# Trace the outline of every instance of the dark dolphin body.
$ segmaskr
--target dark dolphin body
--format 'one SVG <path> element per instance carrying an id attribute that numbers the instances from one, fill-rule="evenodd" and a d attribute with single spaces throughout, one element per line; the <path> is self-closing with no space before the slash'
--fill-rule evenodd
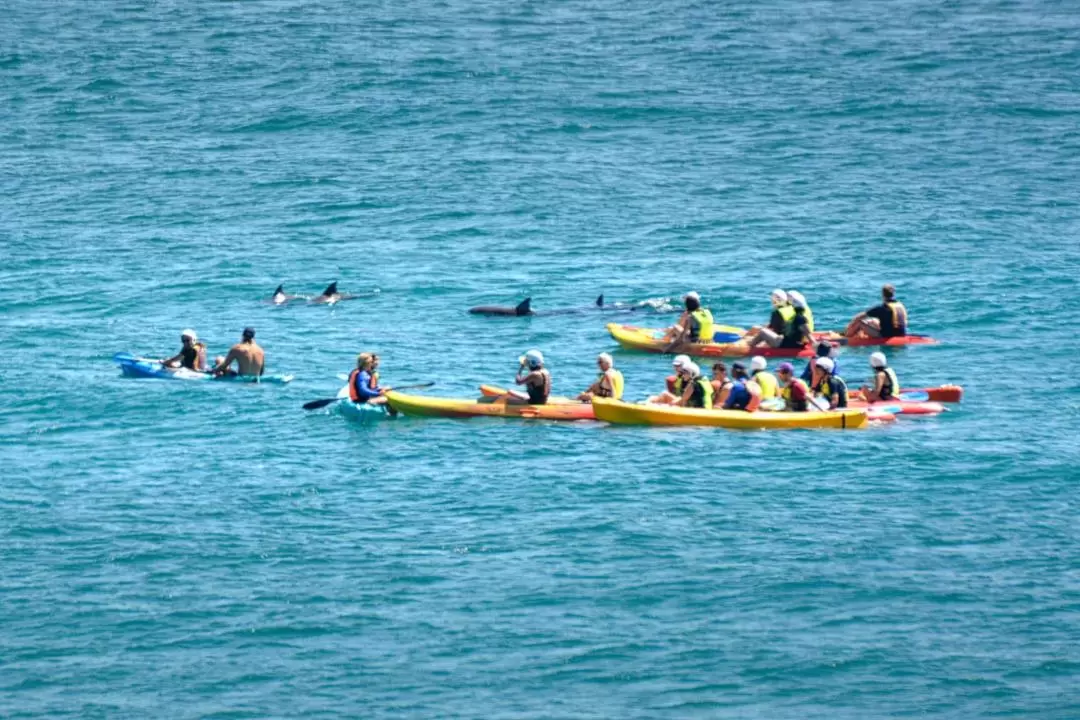
<path id="1" fill-rule="evenodd" d="M 606 312 L 633 312 L 647 308 L 647 305 L 627 305 L 619 303 L 612 305 L 605 305 L 604 296 L 600 295 L 592 306 L 584 307 L 556 309 L 538 312 L 531 309 L 531 298 L 527 298 L 515 307 L 490 305 L 473 307 L 467 311 L 471 314 L 490 316 L 544 316 L 576 314 L 595 311 Z"/>

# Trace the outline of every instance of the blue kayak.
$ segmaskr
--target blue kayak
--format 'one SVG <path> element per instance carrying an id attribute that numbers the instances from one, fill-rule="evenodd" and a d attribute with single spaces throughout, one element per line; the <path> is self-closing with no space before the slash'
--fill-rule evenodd
<path id="1" fill-rule="evenodd" d="M 112 360 L 119 366 L 123 375 L 129 377 L 165 379 L 189 381 L 199 381 L 285 384 L 293 380 L 293 375 L 233 376 L 215 377 L 208 373 L 199 372 L 184 368 L 166 368 L 159 361 L 146 358 L 137 357 L 127 353 L 117 353 Z"/>
<path id="2" fill-rule="evenodd" d="M 365 403 L 357 403 L 349 399 L 349 391 L 347 386 L 341 389 L 337 396 L 339 400 L 336 404 L 337 412 L 346 419 L 359 424 L 369 424 L 390 417 L 386 405 L 373 405 Z"/>

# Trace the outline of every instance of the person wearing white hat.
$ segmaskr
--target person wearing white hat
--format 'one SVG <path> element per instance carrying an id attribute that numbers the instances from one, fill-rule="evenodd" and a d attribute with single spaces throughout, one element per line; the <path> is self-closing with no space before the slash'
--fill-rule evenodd
<path id="1" fill-rule="evenodd" d="M 670 343 L 667 349 L 671 350 L 684 343 L 709 343 L 713 341 L 714 333 L 714 321 L 710 310 L 702 306 L 700 296 L 697 292 L 691 291 L 684 298 L 685 310 L 675 325 L 667 331 L 665 338 Z"/>
<path id="2" fill-rule="evenodd" d="M 793 307 L 797 309 L 801 305 L 805 313 L 807 320 L 807 324 L 811 333 L 815 332 L 814 316 L 812 310 L 807 301 L 800 291 L 792 290 L 788 290 L 787 293 L 789 300 Z"/>
<path id="3" fill-rule="evenodd" d="M 846 382 L 840 376 L 835 373 L 835 363 L 830 357 L 818 357 L 813 361 L 814 369 L 811 387 L 812 392 L 828 402 L 829 409 L 846 408 L 848 404 L 848 390 Z"/>
<path id="4" fill-rule="evenodd" d="M 650 404 L 676 404 L 683 394 L 685 383 L 681 373 L 681 369 L 686 366 L 692 364 L 691 358 L 687 355 L 681 354 L 675 357 L 672 364 L 675 375 L 667 377 L 667 389 L 663 392 L 657 395 L 651 396 L 645 401 Z"/>
<path id="5" fill-rule="evenodd" d="M 678 402 L 679 406 L 690 408 L 713 409 L 713 387 L 710 381 L 702 376 L 700 367 L 692 362 L 680 368 L 679 373 L 684 382 L 683 392 Z"/>
<path id="6" fill-rule="evenodd" d="M 775 398 L 779 395 L 779 382 L 775 375 L 771 373 L 767 370 L 767 362 L 765 358 L 761 356 L 754 356 L 751 361 L 751 378 L 756 381 L 761 389 L 761 397 L 763 400 Z"/>
<path id="7" fill-rule="evenodd" d="M 511 399 L 534 405 L 541 405 L 546 404 L 551 392 L 552 380 L 550 372 L 544 367 L 544 358 L 540 350 L 530 350 L 519 359 L 519 369 L 515 379 L 516 384 L 525 386 L 526 396 L 522 397 L 516 393 L 512 394 Z"/>
<path id="8" fill-rule="evenodd" d="M 184 368 L 196 371 L 204 371 L 206 366 L 206 350 L 205 345 L 199 341 L 194 330 L 190 329 L 184 329 L 181 334 L 182 347 L 177 355 L 160 361 L 165 368 Z"/>
<path id="9" fill-rule="evenodd" d="M 888 364 L 886 356 L 881 352 L 873 352 L 868 360 L 874 372 L 873 380 L 874 384 L 872 388 L 866 385 L 862 386 L 861 391 L 868 402 L 896 400 L 900 390 L 900 383 L 894 370 Z"/>
<path id="10" fill-rule="evenodd" d="M 583 402 L 590 402 L 593 397 L 611 398 L 617 400 L 622 400 L 624 381 L 622 373 L 614 368 L 614 362 L 612 356 L 608 353 L 601 353 L 597 358 L 597 362 L 600 372 L 596 381 L 585 391 L 578 395 L 577 399 Z"/>
<path id="11" fill-rule="evenodd" d="M 763 328 L 749 342 L 749 347 L 753 348 L 763 343 L 774 348 L 797 349 L 805 346 L 813 341 L 812 331 L 810 328 L 805 299 L 798 293 L 788 292 L 787 296 L 790 300 L 793 311 L 790 321 L 786 322 L 783 333 L 778 333 L 770 328 Z"/>

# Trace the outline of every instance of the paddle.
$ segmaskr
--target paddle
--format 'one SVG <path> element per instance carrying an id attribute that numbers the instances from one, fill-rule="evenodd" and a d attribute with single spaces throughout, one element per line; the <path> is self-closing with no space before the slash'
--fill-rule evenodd
<path id="1" fill-rule="evenodd" d="M 338 396 L 333 398 L 325 398 L 312 401 L 305 403 L 302 407 L 306 410 L 313 410 L 325 407 L 339 400 Z M 394 387 L 387 389 L 396 391 L 403 390 L 425 388 L 433 386 L 434 382 L 421 383 Z"/>

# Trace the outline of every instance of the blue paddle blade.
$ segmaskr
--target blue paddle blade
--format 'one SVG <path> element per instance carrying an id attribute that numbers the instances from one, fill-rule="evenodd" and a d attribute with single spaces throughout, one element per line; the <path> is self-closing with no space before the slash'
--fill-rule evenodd
<path id="1" fill-rule="evenodd" d="M 903 392 L 899 395 L 901 400 L 916 402 L 926 402 L 930 400 L 928 392 L 922 391 L 912 391 L 910 392 Z"/>

